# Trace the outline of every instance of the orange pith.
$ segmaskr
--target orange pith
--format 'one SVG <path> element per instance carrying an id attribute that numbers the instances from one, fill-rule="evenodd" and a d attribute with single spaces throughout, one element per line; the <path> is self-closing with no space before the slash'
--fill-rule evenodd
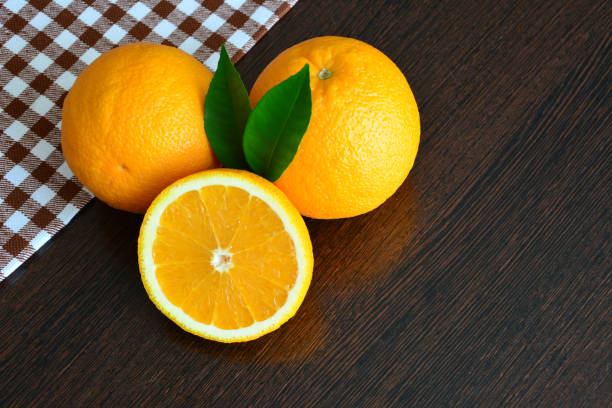
<path id="1" fill-rule="evenodd" d="M 162 213 L 153 246 L 153 260 L 156 266 L 155 274 L 163 293 L 170 302 L 179 307 L 194 320 L 226 330 L 242 328 L 271 317 L 286 301 L 289 292 L 295 283 L 298 269 L 294 244 L 278 215 L 261 199 L 240 188 L 228 186 L 213 185 L 186 192 L 168 206 Z"/>

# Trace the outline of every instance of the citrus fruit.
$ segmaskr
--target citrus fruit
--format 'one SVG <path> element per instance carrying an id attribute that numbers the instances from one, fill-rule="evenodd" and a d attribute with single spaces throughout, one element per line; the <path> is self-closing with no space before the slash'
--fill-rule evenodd
<path id="1" fill-rule="evenodd" d="M 145 215 L 138 242 L 138 257 L 142 280 L 150 298 L 164 314 L 185 330 L 205 338 L 225 342 L 245 341 L 257 338 L 277 328 L 295 314 L 305 295 L 311 280 L 313 264 L 312 248 L 307 229 L 300 214 L 280 190 L 267 180 L 246 171 L 229 169 L 217 169 L 198 173 L 179 180 L 164 190 L 153 202 Z"/>
<path id="2" fill-rule="evenodd" d="M 143 214 L 155 196 L 175 180 L 198 171 L 214 167 L 216 160 L 205 135 L 203 111 L 205 97 L 212 75 L 210 71 L 193 57 L 174 47 L 148 43 L 135 43 L 116 48 L 102 55 L 81 73 L 64 101 L 62 124 L 62 149 L 68 165 L 79 180 L 100 199 L 115 208 Z"/>
<path id="3" fill-rule="evenodd" d="M 414 163 L 419 142 L 420 128 L 418 108 L 408 82 L 395 64 L 381 52 L 366 43 L 354 39 L 339 37 L 320 37 L 305 41 L 289 48 L 276 57 L 258 77 L 249 95 L 254 106 L 270 88 L 297 72 L 306 64 L 310 65 L 312 97 L 312 114 L 310 123 L 293 161 L 276 183 L 303 215 L 315 218 L 340 218 L 354 216 L 370 211 L 380 205 L 395 192 L 406 178 Z"/>

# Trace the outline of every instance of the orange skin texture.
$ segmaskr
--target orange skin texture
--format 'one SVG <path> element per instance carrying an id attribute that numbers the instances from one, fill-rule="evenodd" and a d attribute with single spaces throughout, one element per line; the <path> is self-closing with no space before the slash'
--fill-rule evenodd
<path id="1" fill-rule="evenodd" d="M 174 181 L 198 171 L 217 167 L 218 163 L 207 140 L 204 128 L 204 101 L 213 74 L 193 57 L 174 47 L 148 43 L 135 43 L 116 48 L 102 55 L 83 71 L 68 94 L 63 105 L 62 132 L 62 150 L 69 166 L 78 179 L 101 200 L 114 208 L 143 214 L 157 194 Z"/>
<path id="2" fill-rule="evenodd" d="M 310 39 L 289 48 L 276 57 L 258 77 L 249 96 L 253 107 L 270 88 L 299 71 L 305 64 L 309 64 L 313 106 L 309 127 L 303 138 L 295 158 L 276 183 L 303 215 L 313 218 L 328 219 L 357 216 L 372 210 L 379 206 L 397 190 L 406 178 L 413 165 L 419 144 L 420 130 L 419 112 L 413 94 L 405 77 L 395 64 L 381 52 L 368 44 L 354 39 L 330 36 Z M 329 79 L 319 79 L 318 74 L 323 69 L 331 71 Z"/>

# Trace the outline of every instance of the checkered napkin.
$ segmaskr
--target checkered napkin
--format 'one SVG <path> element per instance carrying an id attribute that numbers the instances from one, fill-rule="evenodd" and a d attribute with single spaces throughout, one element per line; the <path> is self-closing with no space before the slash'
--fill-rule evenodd
<path id="1" fill-rule="evenodd" d="M 110 1 L 37 0 L 28 2 L 22 0 L 7 0 L 0 9 L 0 163 L 0 281 L 11 273 L 67 223 L 93 196 L 78 182 L 63 159 L 60 148 L 61 107 L 66 94 L 81 71 L 102 53 L 118 45 L 139 41 L 146 41 L 176 46 L 193 55 L 213 70 L 216 66 L 219 55 L 217 51 L 224 42 L 234 61 L 242 57 L 298 0 L 206 0 L 199 2 L 193 0 L 131 1 Z"/>

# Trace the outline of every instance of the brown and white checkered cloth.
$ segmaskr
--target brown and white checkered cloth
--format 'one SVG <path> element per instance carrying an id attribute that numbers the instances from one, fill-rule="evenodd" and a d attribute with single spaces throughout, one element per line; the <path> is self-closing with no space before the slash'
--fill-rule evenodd
<path id="1" fill-rule="evenodd" d="M 193 55 L 211 69 L 216 68 L 219 47 L 224 43 L 235 61 L 242 57 L 298 0 L 215 0 L 109 1 L 37 0 L 28 2 L 21 0 L 7 0 L 0 8 L 0 128 L 2 135 L 0 142 L 0 281 L 11 273 L 67 223 L 93 196 L 78 182 L 63 159 L 60 148 L 61 107 L 65 96 L 79 73 L 102 53 L 118 45 L 139 41 L 147 41 L 175 46 Z"/>

